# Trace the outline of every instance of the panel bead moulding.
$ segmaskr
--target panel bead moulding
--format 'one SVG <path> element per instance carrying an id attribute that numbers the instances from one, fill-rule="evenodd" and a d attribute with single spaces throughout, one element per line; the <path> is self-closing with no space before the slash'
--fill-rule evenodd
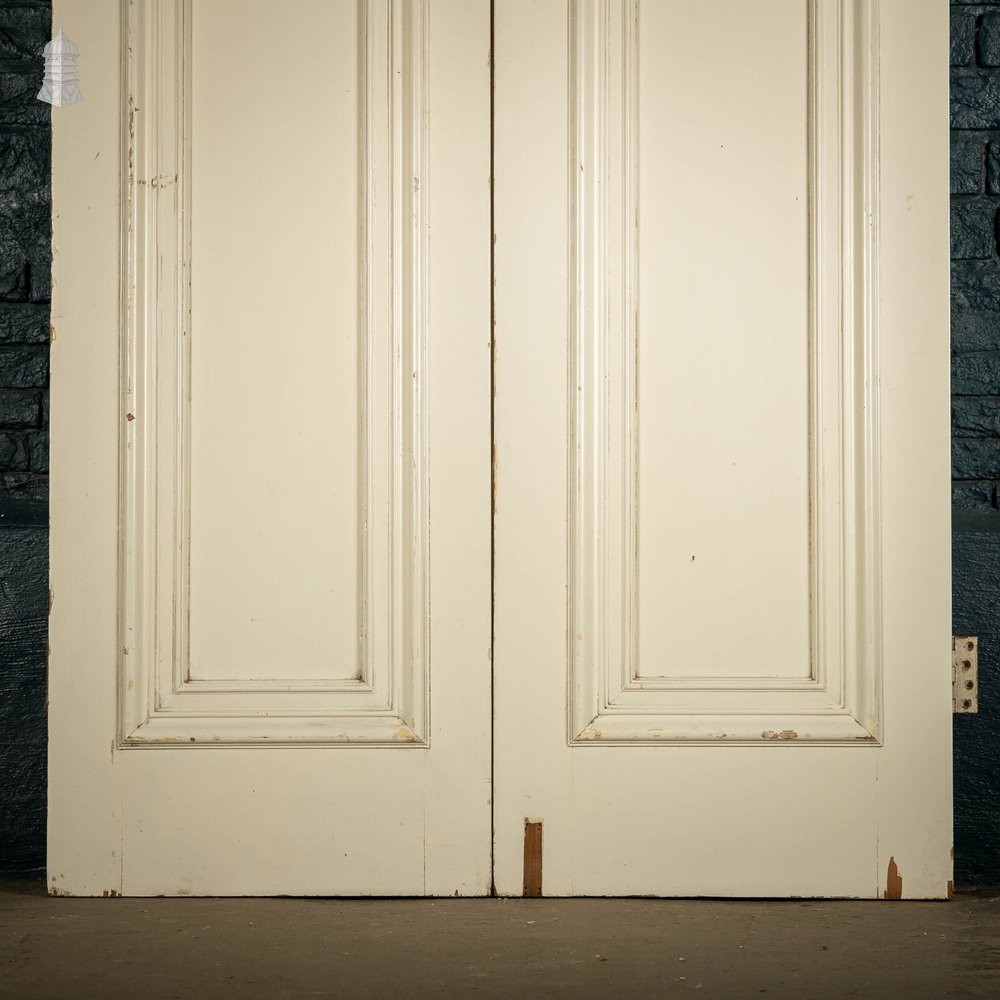
<path id="1" fill-rule="evenodd" d="M 123 3 L 122 215 L 123 219 L 120 553 L 119 743 L 125 747 L 230 745 L 427 746 L 429 729 L 428 484 L 426 374 L 427 249 L 426 163 L 428 18 L 426 1 L 363 0 L 360 4 L 359 87 L 363 97 L 361 190 L 362 217 L 357 240 L 362 270 L 360 340 L 364 357 L 361 445 L 364 466 L 362 564 L 358 574 L 362 627 L 357 678 L 291 681 L 192 679 L 189 668 L 191 349 L 202 333 L 191 323 L 191 0 L 137 0 Z M 376 202 L 375 190 L 392 192 Z"/>
<path id="2" fill-rule="evenodd" d="M 878 125 L 877 50 L 877 0 L 808 0 L 809 283 L 810 668 L 805 678 L 660 677 L 638 670 L 638 448 L 637 363 L 641 312 L 637 277 L 639 248 L 638 43 L 642 17 L 640 0 L 570 0 L 570 379 L 569 449 L 570 461 L 568 615 L 568 740 L 573 745 L 639 744 L 876 745 L 880 743 L 879 492 L 876 277 Z"/>

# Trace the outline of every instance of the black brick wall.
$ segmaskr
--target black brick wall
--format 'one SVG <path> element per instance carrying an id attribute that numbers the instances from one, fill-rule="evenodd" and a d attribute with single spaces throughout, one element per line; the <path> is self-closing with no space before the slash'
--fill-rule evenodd
<path id="1" fill-rule="evenodd" d="M 959 715 L 954 718 L 955 838 L 956 884 L 961 885 L 1000 885 L 1000 495 L 1000 255 L 1000 4 L 951 0 L 951 204 L 952 316 L 953 626 L 955 633 L 980 636 L 980 710 L 978 715 Z"/>
<path id="2" fill-rule="evenodd" d="M 41 82 L 41 51 L 51 34 L 51 4 L 45 0 L 0 0 L 0 871 L 23 871 L 44 866 L 46 762 L 45 674 L 48 578 L 47 488 L 48 484 L 48 360 L 51 257 L 50 152 L 50 107 L 35 98 Z"/>

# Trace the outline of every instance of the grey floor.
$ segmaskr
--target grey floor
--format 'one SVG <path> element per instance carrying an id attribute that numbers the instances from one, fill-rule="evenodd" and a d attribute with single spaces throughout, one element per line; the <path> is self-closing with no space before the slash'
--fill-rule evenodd
<path id="1" fill-rule="evenodd" d="M 960 894 L 949 903 L 596 900 L 490 900 L 92 899 L 47 898 L 42 882 L 0 881 L 0 997 L 32 998 L 399 997 L 574 997 L 808 998 L 891 997 L 1000 997 L 1000 895 Z"/>

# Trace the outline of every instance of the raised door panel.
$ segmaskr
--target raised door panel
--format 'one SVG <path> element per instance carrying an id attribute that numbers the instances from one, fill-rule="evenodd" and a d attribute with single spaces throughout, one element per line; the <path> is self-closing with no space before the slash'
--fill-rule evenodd
<path id="1" fill-rule="evenodd" d="M 576 386 L 570 400 L 570 604 L 572 620 L 572 739 L 632 742 L 777 740 L 872 742 L 879 740 L 878 573 L 877 331 L 874 314 L 875 244 L 868 220 L 875 210 L 874 8 L 816 2 L 733 7 L 719 31 L 706 11 L 636 1 L 576 4 L 570 33 L 571 241 L 570 364 Z M 697 39 L 712 31 L 719 47 L 719 71 L 701 76 L 694 60 Z M 756 70 L 749 74 L 732 49 L 748 50 Z M 698 79 L 696 102 L 685 94 L 686 79 Z"/>
<path id="2" fill-rule="evenodd" d="M 427 11 L 425 5 L 366 2 L 318 6 L 308 41 L 299 40 L 294 18 L 272 25 L 268 4 L 159 2 L 128 7 L 126 77 L 129 95 L 125 202 L 127 294 L 123 390 L 122 743 L 146 745 L 179 741 L 421 745 L 427 741 L 428 490 L 427 333 Z M 238 24 L 246 38 L 238 45 L 228 37 Z"/>

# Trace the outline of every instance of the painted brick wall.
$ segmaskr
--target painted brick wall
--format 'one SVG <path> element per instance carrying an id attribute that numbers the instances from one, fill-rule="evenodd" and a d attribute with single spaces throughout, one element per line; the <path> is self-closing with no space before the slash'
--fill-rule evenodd
<path id="1" fill-rule="evenodd" d="M 0 0 L 0 870 L 27 870 L 44 865 L 46 761 L 45 668 L 47 615 L 48 371 L 51 207 L 50 202 L 50 108 L 35 99 L 41 80 L 41 51 L 51 32 L 51 4 L 46 0 Z"/>
<path id="2" fill-rule="evenodd" d="M 951 0 L 951 172 L 953 536 L 953 625 L 955 633 L 980 636 L 980 714 L 955 716 L 955 877 L 958 885 L 1000 885 L 1000 495 L 1000 255 L 1000 9 L 1000 4 Z"/>

